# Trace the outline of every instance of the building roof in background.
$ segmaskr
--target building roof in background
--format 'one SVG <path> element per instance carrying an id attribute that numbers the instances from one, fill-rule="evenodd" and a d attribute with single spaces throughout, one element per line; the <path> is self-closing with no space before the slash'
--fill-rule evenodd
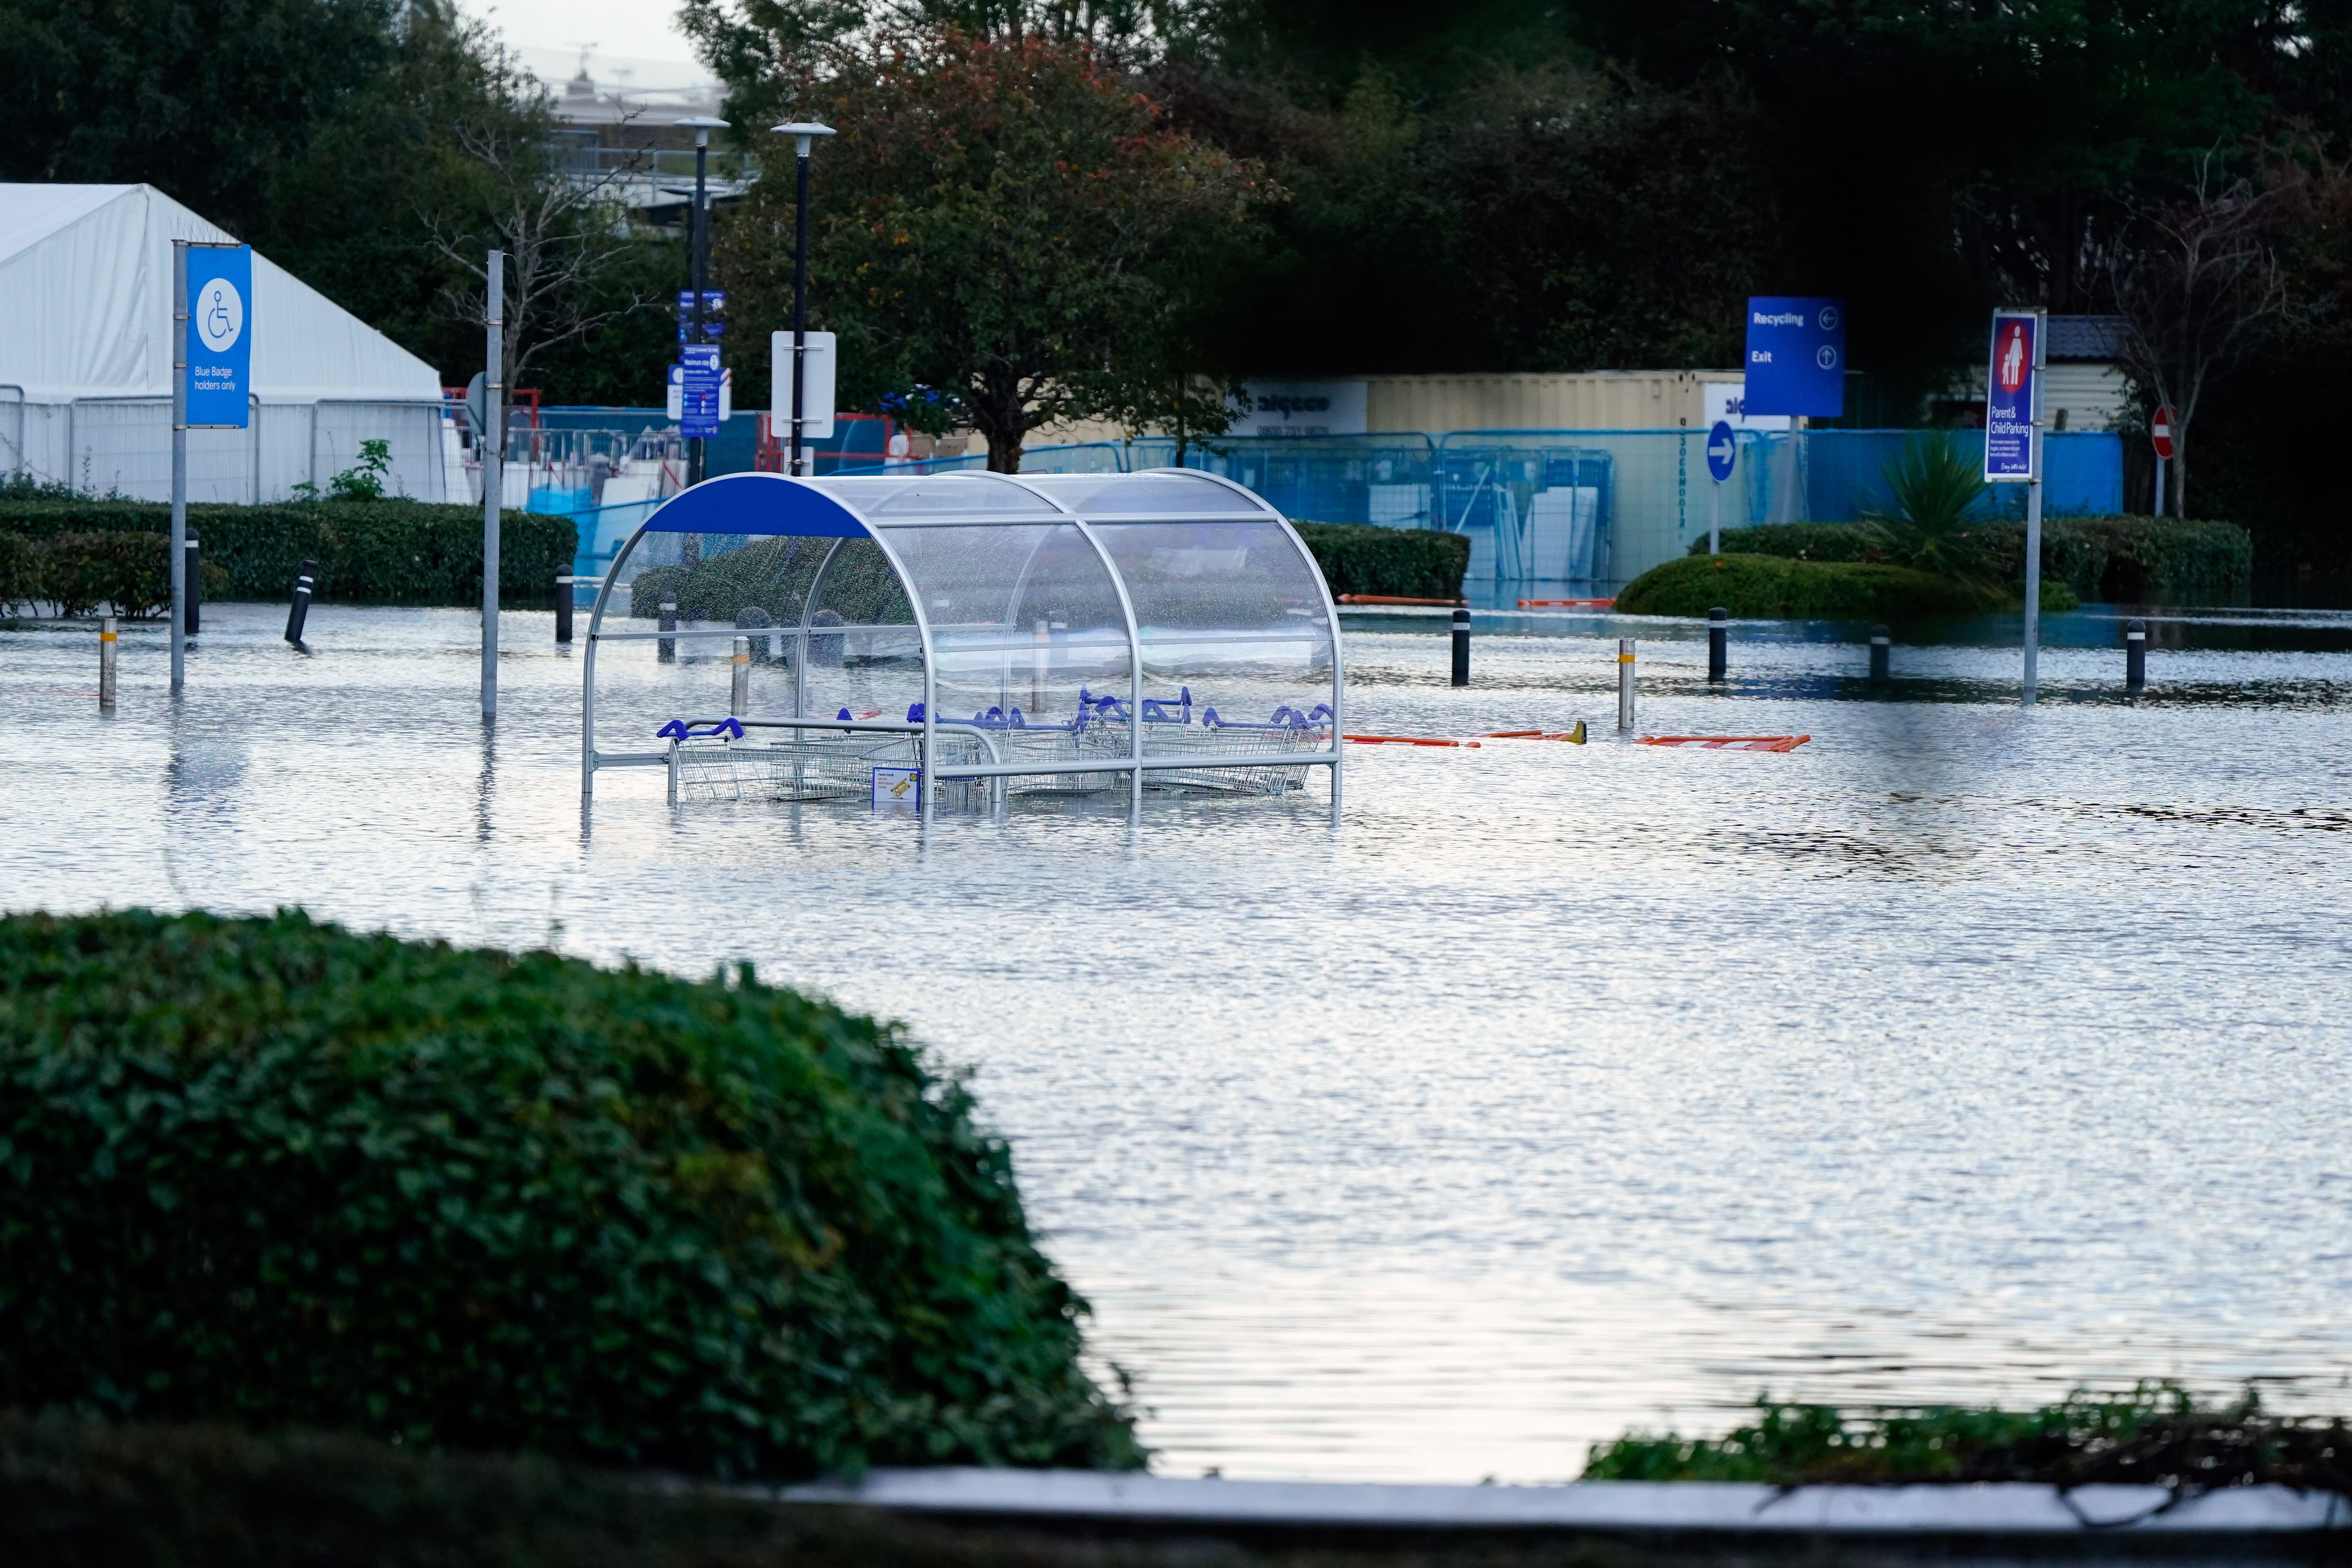
<path id="1" fill-rule="evenodd" d="M 0 184 L 0 383 L 22 386 L 27 402 L 65 402 L 75 398 L 170 395 L 172 240 L 233 242 L 236 237 L 150 185 Z M 374 401 L 439 401 L 441 382 L 435 369 L 258 253 L 254 258 L 252 385 L 265 402 L 347 398 Z"/>
<path id="2" fill-rule="evenodd" d="M 2050 362 L 2116 362 L 2123 358 L 2126 319 L 2118 315 L 2053 315 L 2048 318 L 2045 353 Z"/>

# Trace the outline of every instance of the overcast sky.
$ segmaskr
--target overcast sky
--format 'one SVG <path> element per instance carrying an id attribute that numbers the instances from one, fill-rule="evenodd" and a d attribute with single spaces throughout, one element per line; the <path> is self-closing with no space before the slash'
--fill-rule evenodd
<path id="1" fill-rule="evenodd" d="M 635 68 L 641 86 L 666 85 L 646 79 L 647 68 L 666 65 L 681 69 L 680 81 L 706 78 L 685 36 L 677 28 L 675 0 L 460 0 L 467 11 L 495 22 L 509 45 L 529 50 L 529 63 L 543 73 L 549 68 L 541 52 L 568 54 L 575 69 L 581 47 L 591 47 L 591 74 L 607 78 L 613 66 Z"/>

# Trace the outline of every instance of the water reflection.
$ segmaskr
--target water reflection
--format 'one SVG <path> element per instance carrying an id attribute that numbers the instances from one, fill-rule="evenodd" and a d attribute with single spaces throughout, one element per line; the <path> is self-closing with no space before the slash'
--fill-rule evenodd
<path id="1" fill-rule="evenodd" d="M 732 962 L 894 1017 L 975 1079 L 1053 1252 L 1097 1307 L 1097 1352 L 1133 1370 L 1171 1472 L 1522 1480 L 1573 1474 L 1584 1443 L 1644 1420 L 1720 1426 L 1759 1391 L 1844 1398 L 2046 1398 L 2080 1381 L 2273 1379 L 2277 1403 L 2352 1407 L 2352 1170 L 2342 992 L 2352 928 L 2352 660 L 2326 616 L 2252 628 L 2296 647 L 2226 648 L 2199 619 L 2150 659 L 2151 694 L 2126 703 L 2111 641 L 2051 647 L 2044 707 L 2018 711 L 2013 648 L 1963 643 L 1899 648 L 1893 693 L 1866 697 L 1864 649 L 1831 632 L 1739 632 L 1729 691 L 1708 689 L 1700 629 L 1642 625 L 1643 730 L 1812 734 L 1793 754 L 1670 752 L 1613 743 L 1616 622 L 1479 631 L 1470 689 L 1449 688 L 1442 622 L 1367 624 L 1349 641 L 1356 725 L 1452 736 L 1591 721 L 1594 744 L 1358 749 L 1339 828 L 1314 798 L 1276 802 L 1066 805 L 936 825 L 835 807 L 744 805 L 668 812 L 658 769 L 610 771 L 580 815 L 577 666 L 554 651 L 550 616 L 509 616 L 499 735 L 481 734 L 468 614 L 315 609 L 307 663 L 277 644 L 280 609 L 207 605 L 206 659 L 177 720 L 162 696 L 160 647 L 128 641 L 117 722 L 90 726 L 84 642 L 0 633 L 0 882 L 11 908 L 181 901 L 255 910 L 290 901 L 356 924 L 707 972 Z M 686 708 L 725 701 L 723 660 L 644 668 Z"/>

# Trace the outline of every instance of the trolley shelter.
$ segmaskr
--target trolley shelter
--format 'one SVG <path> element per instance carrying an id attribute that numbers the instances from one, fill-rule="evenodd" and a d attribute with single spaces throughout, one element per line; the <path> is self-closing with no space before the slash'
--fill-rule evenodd
<path id="1" fill-rule="evenodd" d="M 664 766 L 672 799 L 832 801 L 915 809 L 995 810 L 1022 796 L 1110 796 L 1139 811 L 1145 790 L 1277 797 L 1303 789 L 1312 768 L 1328 768 L 1331 811 L 1340 806 L 1342 670 L 1337 614 L 1323 577 L 1294 527 L 1261 498 L 1230 480 L 1192 470 L 1163 469 L 1131 474 L 805 478 L 749 472 L 710 479 L 667 501 L 628 539 L 599 590 L 585 637 L 583 724 L 583 799 L 604 767 Z M 599 751 L 600 732 L 615 735 L 623 749 Z"/>

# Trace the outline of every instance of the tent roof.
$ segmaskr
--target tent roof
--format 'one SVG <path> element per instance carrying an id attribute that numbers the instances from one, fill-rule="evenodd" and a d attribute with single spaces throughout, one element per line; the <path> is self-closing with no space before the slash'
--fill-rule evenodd
<path id="1" fill-rule="evenodd" d="M 172 240 L 231 241 L 235 237 L 150 185 L 0 184 L 0 387 L 18 385 L 29 402 L 61 402 L 79 397 L 169 396 Z M 442 383 L 436 370 L 257 252 L 254 261 L 253 386 L 263 401 L 438 401 Z"/>

